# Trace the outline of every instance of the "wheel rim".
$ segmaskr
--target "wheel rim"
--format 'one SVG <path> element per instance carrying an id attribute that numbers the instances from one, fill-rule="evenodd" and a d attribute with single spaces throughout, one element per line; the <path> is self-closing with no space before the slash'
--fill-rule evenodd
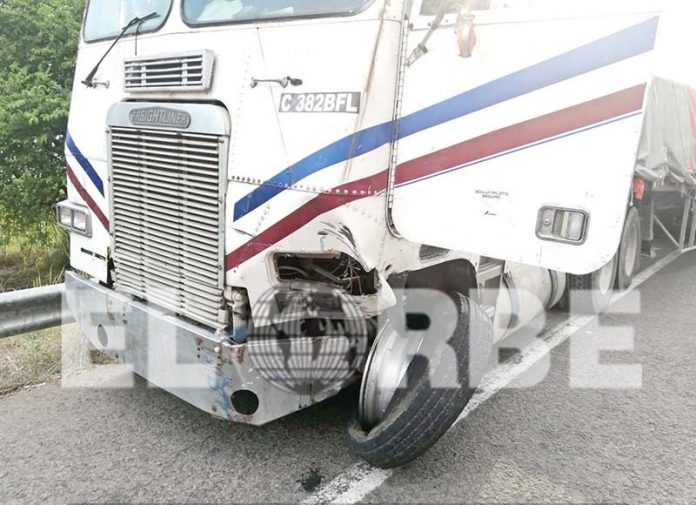
<path id="1" fill-rule="evenodd" d="M 638 252 L 638 232 L 636 227 L 630 227 L 626 243 L 624 249 L 624 259 L 622 267 L 624 273 L 627 277 L 632 275 Z"/>
<path id="2" fill-rule="evenodd" d="M 600 269 L 598 276 L 598 288 L 601 294 L 605 294 L 610 291 L 614 280 L 615 267 L 616 258 L 613 258 L 610 262 Z"/>
<path id="3" fill-rule="evenodd" d="M 373 345 L 368 358 L 361 387 L 359 406 L 359 413 L 360 421 L 365 429 L 371 429 L 384 419 L 389 405 L 398 389 L 405 386 L 406 374 L 409 365 L 422 346 L 424 339 L 425 332 L 407 332 L 406 337 L 399 334 L 389 320 L 379 333 Z"/>

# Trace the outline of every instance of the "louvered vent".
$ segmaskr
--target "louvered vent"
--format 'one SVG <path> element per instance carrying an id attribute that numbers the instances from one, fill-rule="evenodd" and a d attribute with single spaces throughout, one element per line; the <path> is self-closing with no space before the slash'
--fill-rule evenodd
<path id="1" fill-rule="evenodd" d="M 195 51 L 182 53 L 126 59 L 125 64 L 124 86 L 126 91 L 150 91 L 180 89 L 195 90 L 209 90 L 212 80 L 214 61 L 214 54 L 210 51 Z"/>
<path id="2" fill-rule="evenodd" d="M 221 152 L 225 145 L 220 136 L 185 132 L 111 126 L 110 140 L 112 181 L 115 284 L 116 289 L 136 296 L 204 324 L 221 327 L 220 309 L 223 305 L 223 272 L 224 168 L 221 162 Z"/>

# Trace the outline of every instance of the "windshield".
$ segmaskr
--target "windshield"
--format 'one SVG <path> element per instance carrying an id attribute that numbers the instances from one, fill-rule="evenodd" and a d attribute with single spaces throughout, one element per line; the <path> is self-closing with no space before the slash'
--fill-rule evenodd
<path id="1" fill-rule="evenodd" d="M 337 14 L 354 14 L 369 0 L 226 0 L 183 0 L 183 13 L 185 21 L 191 24 L 198 24 L 262 20 L 292 17 L 308 17 Z"/>
<path id="2" fill-rule="evenodd" d="M 140 30 L 141 33 L 156 30 L 163 25 L 170 11 L 172 0 L 90 0 L 85 21 L 84 34 L 85 41 L 93 41 L 117 37 L 132 18 L 145 16 L 154 12 L 158 13 L 159 17 L 144 22 Z M 135 33 L 137 26 L 136 24 L 128 33 Z"/>

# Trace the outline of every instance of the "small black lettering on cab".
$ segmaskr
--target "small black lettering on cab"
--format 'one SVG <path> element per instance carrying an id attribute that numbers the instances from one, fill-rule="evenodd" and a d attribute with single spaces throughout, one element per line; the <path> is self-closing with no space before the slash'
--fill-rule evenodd
<path id="1" fill-rule="evenodd" d="M 325 93 L 287 93 L 281 95 L 280 108 L 280 113 L 352 113 L 356 114 L 360 112 L 362 94 L 359 92 L 329 92 Z"/>

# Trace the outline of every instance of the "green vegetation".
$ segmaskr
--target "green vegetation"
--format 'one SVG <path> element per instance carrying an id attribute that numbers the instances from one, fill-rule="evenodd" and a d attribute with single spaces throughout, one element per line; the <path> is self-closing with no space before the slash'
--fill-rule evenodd
<path id="1" fill-rule="evenodd" d="M 0 292 L 34 287 L 62 282 L 66 266 L 68 262 L 68 250 L 65 236 L 62 231 L 58 231 L 54 229 L 51 240 L 46 244 L 30 246 L 22 239 L 11 240 L 6 246 L 0 246 Z"/>
<path id="2" fill-rule="evenodd" d="M 7 339 L 0 340 L 0 395 L 28 385 L 46 382 L 57 377 L 60 371 L 61 355 L 61 329 L 58 328 Z M 67 258 L 67 250 L 64 233 L 54 230 L 45 245 L 27 246 L 26 241 L 12 240 L 5 246 L 0 246 L 0 292 L 62 282 Z"/>
<path id="3" fill-rule="evenodd" d="M 27 288 L 61 281 L 67 260 L 66 235 L 55 227 L 54 205 L 65 197 L 64 146 L 76 54 L 84 0 L 0 0 L 0 291 Z M 56 377 L 60 370 L 61 330 L 55 329 L 0 341 L 0 394 L 30 384 L 40 383 Z"/>
<path id="4" fill-rule="evenodd" d="M 0 0 L 0 104 L 0 244 L 6 245 L 14 241 L 23 245 L 49 245 L 52 239 L 53 207 L 65 195 L 64 142 L 72 86 L 75 58 L 84 0 Z"/>

